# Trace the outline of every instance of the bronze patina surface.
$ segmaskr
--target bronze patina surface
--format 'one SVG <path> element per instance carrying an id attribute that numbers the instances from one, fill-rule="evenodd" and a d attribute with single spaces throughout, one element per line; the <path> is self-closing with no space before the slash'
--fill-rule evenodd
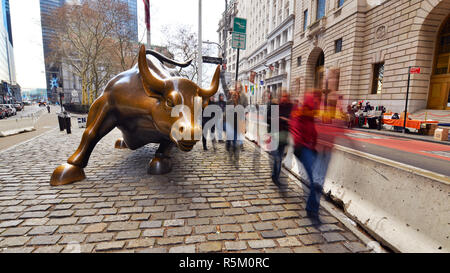
<path id="1" fill-rule="evenodd" d="M 180 117 L 171 117 L 172 108 L 180 104 L 187 106 L 191 111 L 191 124 L 186 124 L 181 130 L 188 130 L 194 137 L 194 129 L 199 127 L 194 125 L 194 97 L 201 96 L 204 108 L 210 96 L 216 94 L 219 84 L 219 78 L 220 66 L 217 67 L 209 89 L 202 89 L 190 80 L 180 77 L 178 71 L 165 66 L 163 62 L 182 66 L 155 53 L 147 59 L 145 47 L 141 46 L 137 66 L 116 76 L 109 82 L 102 93 L 91 106 L 85 130 L 78 148 L 72 156 L 68 159 L 66 164 L 61 165 L 54 170 L 50 180 L 50 185 L 63 185 L 84 179 L 85 175 L 83 169 L 87 166 L 90 155 L 98 141 L 113 129 L 117 127 L 123 133 L 123 139 L 116 140 L 115 147 L 120 148 L 128 148 L 135 150 L 149 143 L 159 143 L 159 147 L 148 167 L 148 174 L 163 174 L 171 171 L 171 161 L 169 155 L 170 149 L 175 146 L 184 151 L 191 151 L 197 140 L 176 140 L 171 133 L 172 126 Z"/>

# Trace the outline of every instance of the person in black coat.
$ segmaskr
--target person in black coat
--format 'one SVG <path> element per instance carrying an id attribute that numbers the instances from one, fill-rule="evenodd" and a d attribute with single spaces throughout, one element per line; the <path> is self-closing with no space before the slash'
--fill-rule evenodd
<path id="1" fill-rule="evenodd" d="M 215 103 L 221 108 L 223 115 L 223 131 L 227 130 L 226 129 L 225 117 L 226 109 L 226 101 L 223 99 L 225 98 L 223 93 L 222 92 L 219 96 L 219 101 Z M 223 135 L 221 134 L 219 134 L 218 138 L 220 143 L 223 143 Z M 220 132 L 219 130 L 218 132 Z"/>
<path id="2" fill-rule="evenodd" d="M 203 132 L 202 139 L 203 148 L 204 150 L 208 150 L 207 147 L 207 136 L 208 132 Z M 212 142 L 214 150 L 215 150 L 215 126 L 212 126 L 210 130 L 211 134 Z M 214 114 L 209 117 L 202 116 L 202 127 L 203 129 L 207 122 L 213 118 L 214 118 Z M 214 100 L 214 96 L 211 96 L 209 99 L 209 104 L 207 105 L 213 105 L 217 103 Z"/>

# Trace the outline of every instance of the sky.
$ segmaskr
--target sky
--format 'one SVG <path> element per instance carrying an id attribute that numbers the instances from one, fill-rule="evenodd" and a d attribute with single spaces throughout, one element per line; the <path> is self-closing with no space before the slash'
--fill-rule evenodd
<path id="1" fill-rule="evenodd" d="M 164 26 L 189 25 L 192 31 L 198 33 L 198 18 L 199 0 L 150 0 L 151 20 L 151 43 L 157 45 L 164 45 L 165 39 L 164 34 L 161 30 Z M 225 9 L 225 1 L 221 0 L 202 0 L 202 40 L 207 41 L 218 42 L 218 24 Z M 139 38 L 146 44 L 145 11 L 143 1 L 138 0 L 138 20 Z M 210 64 L 203 64 L 203 85 L 208 85 L 214 73 L 216 65 Z M 204 44 L 204 46 L 209 46 L 213 51 L 213 57 L 217 56 L 218 47 L 214 45 L 208 45 Z"/>
<path id="2" fill-rule="evenodd" d="M 190 25 L 193 31 L 197 32 L 198 28 L 198 0 L 150 0 L 151 20 L 151 34 L 152 44 L 161 45 L 164 41 L 164 33 L 160 32 L 163 26 L 172 25 Z M 204 41 L 210 40 L 211 41 L 218 42 L 218 35 L 217 31 L 220 18 L 225 8 L 225 1 L 221 0 L 202 0 L 202 37 Z M 146 41 L 145 22 L 144 24 L 145 16 L 144 4 L 142 0 L 138 0 L 138 7 L 139 37 Z"/>
<path id="3" fill-rule="evenodd" d="M 42 42 L 42 34 L 40 26 L 40 13 L 39 0 L 15 0 L 10 0 L 12 27 L 14 46 L 14 53 L 16 65 L 17 82 L 24 88 L 46 88 L 45 69 Z M 152 44 L 164 45 L 164 34 L 161 30 L 163 26 L 189 25 L 193 31 L 198 32 L 198 0 L 150 0 L 151 8 L 151 24 Z M 218 42 L 218 24 L 225 7 L 225 2 L 221 0 L 202 0 L 202 35 L 203 41 L 211 41 Z M 145 22 L 144 23 L 145 14 L 144 5 L 142 0 L 137 0 L 139 37 L 144 42 L 146 41 Z M 204 73 L 203 78 L 208 79 L 212 77 L 215 66 L 210 64 L 203 64 Z M 23 4 L 26 1 L 27 7 L 23 9 Z"/>
<path id="4" fill-rule="evenodd" d="M 22 89 L 29 89 L 42 88 L 46 89 L 46 84 L 44 60 L 40 16 L 40 11 L 39 0 L 26 0 L 26 8 L 24 8 L 24 0 L 10 0 L 11 24 L 13 37 L 16 74 L 16 80 Z"/>

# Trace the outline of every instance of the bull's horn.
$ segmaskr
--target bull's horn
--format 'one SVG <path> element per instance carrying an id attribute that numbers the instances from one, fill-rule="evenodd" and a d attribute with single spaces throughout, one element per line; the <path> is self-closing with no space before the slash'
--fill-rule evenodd
<path id="1" fill-rule="evenodd" d="M 219 79 L 220 73 L 220 65 L 218 65 L 216 69 L 215 73 L 213 77 L 211 85 L 209 89 L 205 89 L 199 88 L 199 95 L 206 98 L 209 97 L 213 96 L 217 91 L 219 86 L 219 82 L 220 78 Z"/>
<path id="2" fill-rule="evenodd" d="M 139 53 L 138 62 L 139 70 L 142 80 L 144 88 L 146 92 L 149 96 L 153 96 L 159 94 L 161 94 L 165 88 L 165 83 L 164 81 L 153 76 L 148 67 L 145 46 L 143 45 L 142 44 Z"/>

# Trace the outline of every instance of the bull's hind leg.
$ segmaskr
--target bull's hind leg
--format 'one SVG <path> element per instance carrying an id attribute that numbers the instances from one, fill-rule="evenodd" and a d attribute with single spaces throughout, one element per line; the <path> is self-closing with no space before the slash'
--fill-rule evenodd
<path id="1" fill-rule="evenodd" d="M 66 164 L 61 165 L 54 170 L 49 183 L 54 186 L 68 184 L 84 179 L 85 175 L 83 170 L 87 165 L 91 153 L 98 141 L 108 133 L 115 127 L 116 123 L 114 116 L 110 113 L 106 95 L 103 95 L 95 101 L 90 110 L 88 115 L 87 126 L 83 134 L 79 147 L 75 152 L 68 160 Z"/>
<path id="2" fill-rule="evenodd" d="M 155 154 L 155 155 L 151 162 L 149 163 L 147 171 L 150 174 L 158 175 L 165 174 L 171 171 L 172 167 L 172 163 L 169 154 L 170 151 L 173 146 L 172 142 L 168 141 L 163 141 L 165 142 L 161 142 L 159 147 Z"/>

